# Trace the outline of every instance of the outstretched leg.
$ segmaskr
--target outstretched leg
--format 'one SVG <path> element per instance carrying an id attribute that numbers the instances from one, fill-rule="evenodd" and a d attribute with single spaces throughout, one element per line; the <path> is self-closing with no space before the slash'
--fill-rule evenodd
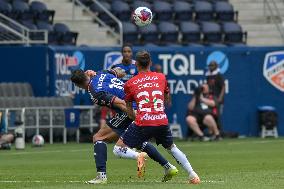
<path id="1" fill-rule="evenodd" d="M 179 163 L 183 168 L 189 175 L 189 182 L 193 184 L 199 184 L 200 182 L 200 180 L 197 174 L 193 169 L 189 161 L 184 153 L 178 148 L 177 148 L 175 144 L 171 144 L 173 145 L 169 148 L 168 147 L 168 152 L 176 159 L 177 163 Z"/>

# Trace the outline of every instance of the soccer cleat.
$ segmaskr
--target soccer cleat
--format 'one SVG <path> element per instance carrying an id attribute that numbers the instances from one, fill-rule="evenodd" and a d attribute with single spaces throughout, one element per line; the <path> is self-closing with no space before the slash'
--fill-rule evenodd
<path id="1" fill-rule="evenodd" d="M 146 162 L 145 161 L 146 159 L 145 158 L 147 157 L 147 153 L 143 152 L 139 153 L 139 154 L 137 158 L 137 174 L 138 178 L 140 178 L 144 177 L 145 171 Z"/>
<path id="2" fill-rule="evenodd" d="M 176 167 L 172 166 L 172 168 L 168 169 L 165 170 L 165 174 L 162 180 L 162 182 L 166 182 L 172 179 L 172 177 L 177 175 L 178 173 L 178 169 Z"/>
<path id="3" fill-rule="evenodd" d="M 201 181 L 200 180 L 199 175 L 198 177 L 197 173 L 193 172 L 190 176 L 189 179 L 189 183 L 192 184 L 200 184 Z"/>
<path id="4" fill-rule="evenodd" d="M 97 177 L 91 180 L 86 182 L 88 184 L 107 184 L 107 178 L 105 177 L 101 177 L 99 174 Z"/>

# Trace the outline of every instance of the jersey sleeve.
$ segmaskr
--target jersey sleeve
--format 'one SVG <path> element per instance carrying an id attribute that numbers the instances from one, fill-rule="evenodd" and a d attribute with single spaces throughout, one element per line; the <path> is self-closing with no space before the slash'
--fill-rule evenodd
<path id="1" fill-rule="evenodd" d="M 124 100 L 127 101 L 131 102 L 134 101 L 133 95 L 132 95 L 131 91 L 131 87 L 129 83 L 130 82 L 126 82 L 124 86 L 125 98 Z"/>
<path id="2" fill-rule="evenodd" d="M 106 106 L 110 108 L 112 108 L 113 101 L 117 97 L 112 94 L 104 91 L 100 91 L 100 92 L 93 93 L 92 95 L 94 103 L 99 105 L 100 106 Z"/>

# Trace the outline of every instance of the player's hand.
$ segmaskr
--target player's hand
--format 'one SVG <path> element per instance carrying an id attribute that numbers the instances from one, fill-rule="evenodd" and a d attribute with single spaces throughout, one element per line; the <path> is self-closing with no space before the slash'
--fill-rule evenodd
<path id="1" fill-rule="evenodd" d="M 117 77 L 120 78 L 124 77 L 126 74 L 124 69 L 118 67 L 114 67 L 116 68 L 111 69 L 115 71 Z"/>
<path id="2" fill-rule="evenodd" d="M 86 70 L 85 73 L 90 77 L 94 77 L 96 74 L 96 72 L 92 70 Z"/>

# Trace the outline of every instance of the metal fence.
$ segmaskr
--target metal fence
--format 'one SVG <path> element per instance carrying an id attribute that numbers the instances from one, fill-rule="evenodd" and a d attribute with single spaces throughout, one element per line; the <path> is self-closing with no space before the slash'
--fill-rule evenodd
<path id="1" fill-rule="evenodd" d="M 64 110 L 67 108 L 74 108 L 80 110 L 80 126 L 72 130 L 76 136 L 76 141 L 79 142 L 80 136 L 80 128 L 89 128 L 92 133 L 94 128 L 98 127 L 98 122 L 97 124 L 94 118 L 94 115 L 98 108 L 91 106 L 74 106 L 72 107 L 34 107 L 14 108 L 10 108 L 0 109 L 2 113 L 2 121 L 4 122 L 6 131 L 13 131 L 18 127 L 14 124 L 21 121 L 21 125 L 24 129 L 23 137 L 30 135 L 32 136 L 36 134 L 41 134 L 42 130 L 48 130 L 49 134 L 49 143 L 52 144 L 54 140 L 54 134 L 56 133 L 53 131 L 57 129 L 57 132 L 62 134 L 62 140 L 65 145 L 67 142 L 67 134 L 69 130 L 65 125 L 65 117 Z M 61 130 L 63 131 L 58 131 L 58 129 Z"/>

